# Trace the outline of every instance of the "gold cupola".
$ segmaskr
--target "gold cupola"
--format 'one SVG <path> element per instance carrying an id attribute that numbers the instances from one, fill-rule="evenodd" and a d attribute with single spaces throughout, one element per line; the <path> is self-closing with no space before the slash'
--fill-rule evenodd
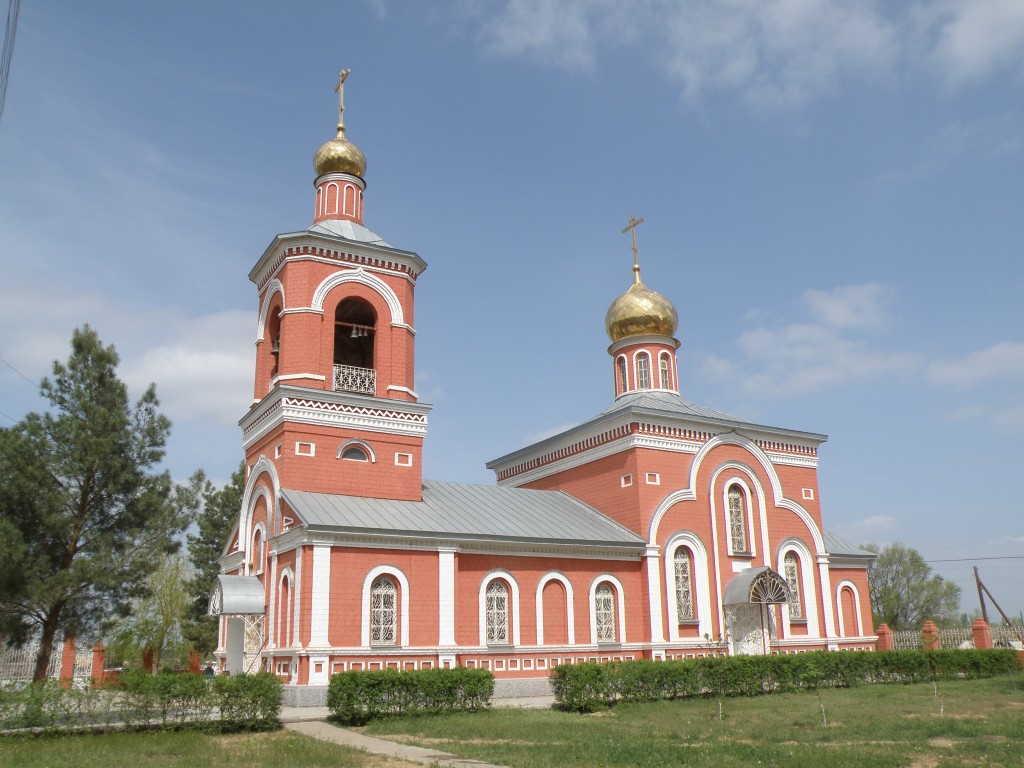
<path id="1" fill-rule="evenodd" d="M 345 80 L 349 74 L 349 70 L 342 70 L 339 77 L 339 83 L 335 90 L 339 95 L 339 118 L 336 137 L 324 143 L 317 151 L 314 158 L 314 167 L 317 178 L 326 174 L 337 173 L 343 173 L 363 178 L 366 170 L 366 160 L 361 150 L 355 145 L 346 139 L 343 115 L 343 88 Z"/>
<path id="2" fill-rule="evenodd" d="M 613 344 L 626 337 L 653 335 L 673 338 L 678 325 L 678 317 L 675 307 L 668 299 L 644 285 L 640 278 L 640 267 L 638 263 L 635 230 L 636 226 L 644 221 L 642 217 L 638 219 L 631 216 L 629 225 L 622 232 L 630 231 L 633 238 L 632 248 L 634 260 L 633 268 L 634 276 L 633 284 L 627 291 L 612 302 L 606 314 L 605 323 L 606 330 Z"/>

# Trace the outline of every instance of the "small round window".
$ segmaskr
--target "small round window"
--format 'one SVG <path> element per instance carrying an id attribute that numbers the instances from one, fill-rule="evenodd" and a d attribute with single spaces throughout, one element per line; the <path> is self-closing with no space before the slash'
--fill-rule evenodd
<path id="1" fill-rule="evenodd" d="M 366 452 L 363 448 L 356 446 L 350 446 L 343 451 L 341 458 L 346 460 L 366 462 L 369 460 Z"/>

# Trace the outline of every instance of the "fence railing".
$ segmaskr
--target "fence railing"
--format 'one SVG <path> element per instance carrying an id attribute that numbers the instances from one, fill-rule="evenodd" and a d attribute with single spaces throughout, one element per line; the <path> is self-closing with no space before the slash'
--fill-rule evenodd
<path id="1" fill-rule="evenodd" d="M 376 391 L 376 373 L 375 369 L 344 365 L 334 365 L 333 378 L 333 390 L 338 391 L 346 391 L 374 395 Z"/>
<path id="2" fill-rule="evenodd" d="M 957 627 L 955 628 L 939 628 L 938 633 L 938 638 L 942 648 L 974 647 L 974 637 L 973 630 L 969 628 Z M 993 646 L 998 647 L 1014 647 L 1020 649 L 1024 643 L 1024 627 L 1016 627 L 996 626 L 990 628 Z M 923 636 L 921 630 L 899 630 L 892 633 L 893 650 L 907 650 L 922 649 L 924 645 Z"/>

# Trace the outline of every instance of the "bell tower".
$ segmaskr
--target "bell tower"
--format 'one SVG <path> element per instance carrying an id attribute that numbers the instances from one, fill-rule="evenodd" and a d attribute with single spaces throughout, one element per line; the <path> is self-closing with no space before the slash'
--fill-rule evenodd
<path id="1" fill-rule="evenodd" d="M 422 487 L 421 458 L 430 405 L 420 404 L 415 388 L 414 288 L 426 264 L 417 254 L 395 248 L 363 225 L 366 160 L 361 150 L 347 139 L 344 121 L 344 86 L 350 70 L 341 71 L 337 85 L 339 117 L 335 137 L 321 145 L 314 157 L 316 195 L 313 222 L 306 230 L 276 236 L 248 275 L 259 293 L 253 402 L 241 424 L 248 467 L 264 459 L 273 463 L 282 489 L 419 501 Z"/>

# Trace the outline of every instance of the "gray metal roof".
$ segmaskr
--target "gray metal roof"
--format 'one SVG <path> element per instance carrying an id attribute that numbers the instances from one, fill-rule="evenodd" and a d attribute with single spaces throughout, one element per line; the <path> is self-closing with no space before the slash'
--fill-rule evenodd
<path id="1" fill-rule="evenodd" d="M 365 227 L 353 221 L 342 219 L 326 219 L 309 227 L 307 231 L 319 234 L 325 234 L 354 241 L 390 247 L 390 245 L 379 236 Z"/>
<path id="2" fill-rule="evenodd" d="M 601 415 L 606 415 L 630 408 L 636 408 L 670 412 L 674 414 L 749 424 L 753 422 L 716 410 L 695 404 L 683 398 L 676 392 L 667 390 L 655 391 L 649 391 L 630 392 L 617 398 Z"/>
<path id="3" fill-rule="evenodd" d="M 310 528 L 374 534 L 404 535 L 542 543 L 642 547 L 645 541 L 628 529 L 566 493 L 449 482 L 423 481 L 422 500 L 418 502 L 305 492 L 283 488 L 280 495 Z"/>
<path id="4" fill-rule="evenodd" d="M 875 558 L 876 554 L 867 550 L 862 549 L 852 544 L 848 541 L 837 535 L 827 530 L 823 530 L 823 538 L 826 552 L 833 555 L 863 558 Z"/>
<path id="5" fill-rule="evenodd" d="M 258 577 L 220 574 L 217 578 L 210 599 L 209 613 L 213 615 L 232 614 L 263 614 L 265 609 L 265 597 L 264 586 Z"/>

